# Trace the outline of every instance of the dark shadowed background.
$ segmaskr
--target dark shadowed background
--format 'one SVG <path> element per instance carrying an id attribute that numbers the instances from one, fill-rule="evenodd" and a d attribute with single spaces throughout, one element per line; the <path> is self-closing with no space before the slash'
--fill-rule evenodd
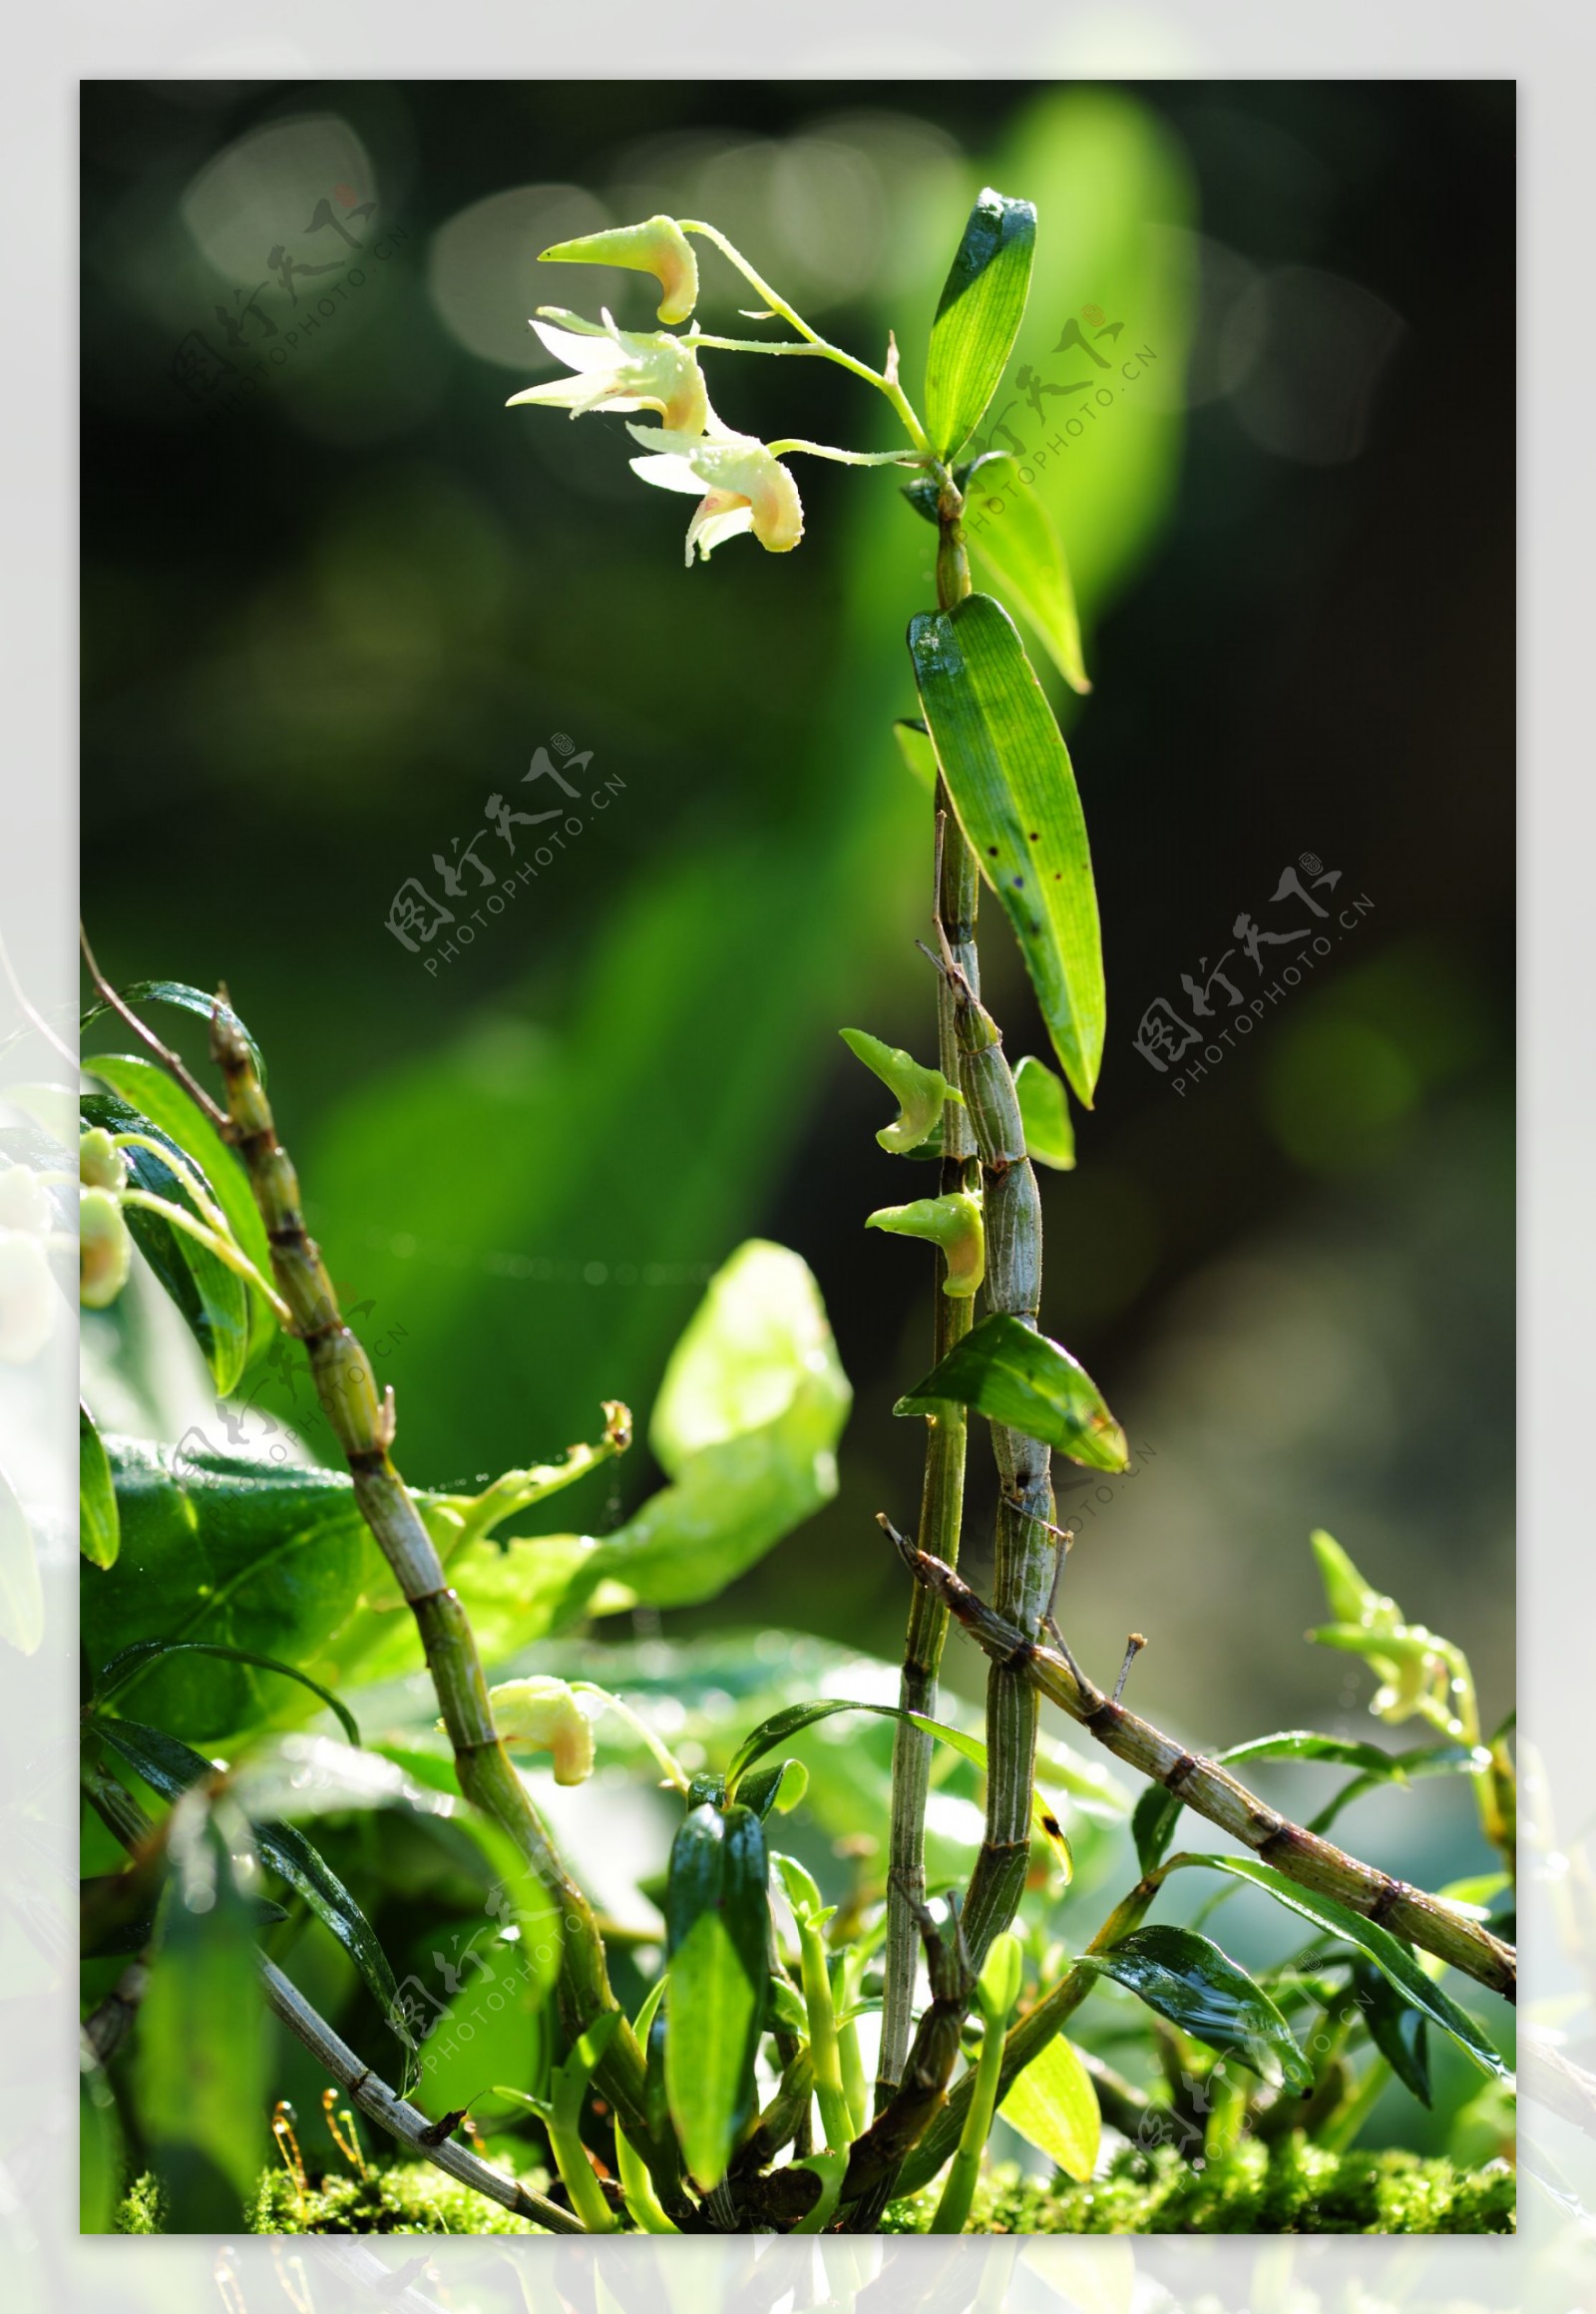
<path id="1" fill-rule="evenodd" d="M 874 1145 L 889 1099 L 836 1039 L 851 1024 L 933 1056 L 928 811 L 889 734 L 914 704 L 904 625 L 931 600 L 932 540 L 885 475 L 797 462 L 808 535 L 782 559 L 741 539 L 684 573 L 685 504 L 634 483 L 621 419 L 503 408 L 553 367 L 525 325 L 540 300 L 648 326 L 644 282 L 532 263 L 546 242 L 659 209 L 712 218 L 829 334 L 879 362 L 891 325 L 917 393 L 934 299 L 973 195 L 986 181 L 1039 204 L 1032 308 L 998 410 L 1061 529 L 1082 600 L 1092 695 L 1058 696 L 1087 809 L 1104 926 L 1111 1027 L 1095 1113 L 1078 1120 L 1078 1171 L 1045 1177 L 1045 1324 L 1096 1376 L 1132 1439 L 1132 1474 L 1059 1494 L 1076 1531 L 1063 1622 L 1100 1678 L 1133 1625 L 1150 1638 L 1131 1699 L 1209 1746 L 1275 1727 L 1361 1724 L 1368 1676 L 1302 1641 L 1322 1611 L 1306 1538 L 1324 1525 L 1383 1588 L 1470 1653 L 1490 1726 L 1512 1703 L 1512 373 L 1483 355 L 1481 321 L 1513 310 L 1513 101 L 1503 83 L 1120 87 L 358 84 L 92 86 L 84 92 L 83 907 L 112 974 L 225 981 L 262 1044 L 315 1231 L 399 1399 L 401 1465 L 417 1481 L 457 1483 L 595 1434 L 600 1396 L 648 1409 L 665 1356 L 714 1267 L 752 1233 L 795 1246 L 817 1273 L 857 1394 L 837 1501 L 697 1623 L 780 1624 L 895 1653 L 906 1590 L 871 1515 L 915 1516 L 921 1436 L 890 1407 L 929 1365 L 929 1261 L 860 1225 L 925 1184 Z M 406 879 L 479 887 L 463 849 L 506 867 L 487 800 L 542 810 L 550 784 L 521 784 L 538 748 L 580 757 L 579 833 L 466 945 L 405 948 L 387 920 Z M 822 364 L 704 358 L 717 408 L 745 430 L 886 447 L 874 396 Z M 1159 998 L 1184 1019 L 1217 964 L 1256 1025 L 1159 1071 L 1134 1040 Z M 1446 1785 L 1401 1853 L 1415 1880 L 1478 1867 L 1466 1793 Z M 1047 1048 L 1007 932 L 988 905 L 984 971 L 1012 1055 Z M 734 332 L 748 295 L 718 259 L 704 265 L 704 326 Z M 1069 322 L 1122 329 L 1106 374 L 1070 347 Z M 557 1507 L 593 1530 L 617 1512 L 602 1478 Z M 1330 916 L 1275 895 L 1289 867 Z M 969 1548 L 980 1571 L 989 1495 L 979 1482 Z M 1214 980 L 1209 1035 L 1239 1009 Z M 654 1483 L 639 1447 L 619 1499 Z M 1279 943 L 1247 956 L 1242 918 Z"/>

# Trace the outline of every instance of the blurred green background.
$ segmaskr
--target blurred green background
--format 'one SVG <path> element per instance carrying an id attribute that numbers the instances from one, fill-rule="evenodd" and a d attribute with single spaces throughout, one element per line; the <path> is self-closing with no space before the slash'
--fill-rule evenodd
<path id="1" fill-rule="evenodd" d="M 684 574 L 685 504 L 634 483 L 621 419 L 503 408 L 521 386 L 556 373 L 525 324 L 542 300 L 648 326 L 645 282 L 532 262 L 550 240 L 661 209 L 713 218 L 827 333 L 879 362 L 891 326 L 917 393 L 933 306 L 972 196 L 986 181 L 1039 204 L 1036 283 L 1000 412 L 1029 456 L 1080 406 L 1071 317 L 1147 358 L 1081 435 L 1032 471 L 1065 539 L 1085 617 L 1091 697 L 1060 699 L 1088 814 L 1105 932 L 1110 1040 L 1075 1174 L 1045 1176 L 1045 1322 L 1103 1385 L 1135 1448 L 1129 1477 L 1060 1491 L 1076 1530 L 1063 1621 L 1100 1677 L 1134 1625 L 1151 1639 L 1132 1700 L 1207 1744 L 1361 1716 L 1368 1679 L 1301 1640 L 1321 1612 L 1306 1536 L 1321 1523 L 1408 1610 L 1466 1647 L 1491 1725 L 1512 1702 L 1512 375 L 1482 393 L 1479 321 L 1513 302 L 1513 92 L 1505 85 L 92 85 L 84 91 L 83 905 L 112 975 L 223 979 L 265 1049 L 312 1226 L 399 1401 L 399 1459 L 414 1480 L 452 1486 L 598 1433 L 600 1396 L 649 1409 L 664 1359 L 713 1269 L 750 1233 L 795 1246 L 817 1273 L 857 1394 L 837 1500 L 719 1604 L 668 1626 L 776 1625 L 896 1653 L 905 1587 L 871 1514 L 915 1515 L 921 1436 L 890 1405 L 930 1362 L 928 1261 L 861 1223 L 925 1185 L 874 1145 L 888 1102 L 836 1038 L 851 1023 L 932 1057 L 928 809 L 889 735 L 914 702 L 903 629 L 932 596 L 932 538 L 885 476 L 797 461 L 808 535 L 788 558 L 739 540 Z M 1180 1093 L 1133 1046 L 1143 1010 L 1219 962 L 1248 996 L 1260 985 L 1230 928 L 1306 921 L 1270 896 L 1305 854 L 1374 906 L 1209 1076 Z M 556 799 L 521 776 L 561 735 L 610 802 L 435 974 L 386 928 L 393 895 L 483 830 L 490 796 L 533 811 Z M 715 406 L 742 429 L 886 447 L 875 396 L 825 365 L 705 358 Z M 1448 1785 L 1388 1802 L 1409 1878 L 1479 1868 L 1467 1794 Z M 1047 1049 L 1005 927 L 989 904 L 983 969 L 1012 1055 Z M 550 1511 L 598 1531 L 656 1483 L 643 1447 Z M 704 326 L 734 333 L 747 291 L 706 259 Z M 992 1492 L 978 1451 L 968 1550 L 980 1576 Z M 980 1666 L 956 1649 L 954 1683 L 979 1693 Z"/>

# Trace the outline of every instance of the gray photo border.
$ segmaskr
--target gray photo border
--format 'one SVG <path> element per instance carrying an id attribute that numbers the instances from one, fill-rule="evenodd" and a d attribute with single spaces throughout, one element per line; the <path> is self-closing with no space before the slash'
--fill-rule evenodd
<path id="1" fill-rule="evenodd" d="M 601 78 L 841 78 L 895 81 L 935 78 L 1516 78 L 1522 128 L 1522 280 L 1458 357 L 1478 365 L 1481 429 L 1512 425 L 1514 376 L 1522 394 L 1522 1275 L 1520 1687 L 1526 1771 L 1525 2013 L 1575 1979 L 1558 1912 L 1562 1843 L 1590 1828 L 1596 1794 L 1585 1731 L 1596 1586 L 1583 1502 L 1596 1271 L 1596 1092 L 1588 995 L 1593 787 L 1587 761 L 1594 311 L 1588 250 L 1596 209 L 1588 93 L 1596 66 L 1596 18 L 1545 1 L 1510 12 L 1472 0 L 1348 0 L 1286 9 L 1252 0 L 1152 0 L 1144 6 L 1011 4 L 999 19 L 935 0 L 916 10 L 825 0 L 776 20 L 714 0 L 687 15 L 624 1 L 604 12 L 397 0 L 207 8 L 187 0 L 79 0 L 13 21 L 3 95 L 11 355 L 0 374 L 7 716 L 0 765 L 0 928 L 17 978 L 51 1023 L 71 1023 L 75 1007 L 76 122 L 79 79 Z M 75 1875 L 72 1342 L 63 1338 L 17 1387 L 58 1514 L 45 1539 L 45 1643 L 0 1668 L 0 2297 L 11 2314 L 130 2307 L 156 2314 L 306 2307 L 593 2308 L 593 2244 L 319 2238 L 295 2242 L 286 2266 L 269 2241 L 79 2239 L 76 2229 L 72 1885 Z M 685 2241 L 668 2246 L 674 2308 L 929 2307 L 1150 2311 L 1163 2306 L 1479 2308 L 1558 2314 L 1596 2303 L 1596 2241 L 1528 2188 L 1516 2241 L 1165 2239 L 935 2242 Z M 1525 2061 L 1525 2129 L 1588 2195 L 1596 2164 L 1548 2070 Z M 654 2243 L 603 2244 L 603 2270 L 622 2306 L 659 2293 Z M 38 1075 L 42 1045 L 0 1056 L 0 1067 Z M 18 1025 L 10 991 L 0 985 L 0 1032 Z"/>

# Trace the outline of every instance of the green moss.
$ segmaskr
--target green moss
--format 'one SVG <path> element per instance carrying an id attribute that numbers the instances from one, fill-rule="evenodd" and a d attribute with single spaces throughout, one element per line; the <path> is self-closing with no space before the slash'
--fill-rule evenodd
<path id="1" fill-rule="evenodd" d="M 1295 2137 L 1267 2147 L 1255 2140 L 1200 2168 L 1185 2162 L 1174 2148 L 1118 2153 L 1104 2175 L 1083 2186 L 1058 2176 L 1049 2183 L 1024 2177 L 1014 2168 L 996 2170 L 979 2187 L 970 2230 L 1029 2233 L 1393 2233 L 1513 2232 L 1515 2225 L 1515 2177 L 1501 2161 L 1461 2175 L 1448 2162 L 1399 2151 L 1335 2155 Z M 937 2201 L 936 2186 L 890 2206 L 882 2230 L 892 2232 L 922 2231 Z"/>
<path id="2" fill-rule="evenodd" d="M 1115 2234 L 1200 2233 L 1509 2233 L 1515 2230 L 1516 2179 L 1501 2160 L 1469 2173 L 1404 2151 L 1329 2153 L 1297 2137 L 1267 2147 L 1255 2139 L 1202 2168 L 1188 2165 L 1172 2147 L 1117 2153 L 1104 2175 L 1082 2186 L 1059 2176 L 1046 2183 L 1007 2167 L 983 2174 L 969 2229 L 978 2232 Z M 461 2185 L 427 2162 L 375 2166 L 365 2178 L 331 2173 L 301 2191 L 281 2166 L 263 2172 L 245 2213 L 253 2232 L 540 2233 L 542 2229 Z M 164 2200 L 158 2181 L 148 2172 L 133 2182 L 118 2208 L 117 2230 L 148 2233 L 164 2231 Z M 923 2232 L 939 2198 L 939 2184 L 890 2205 L 881 2224 L 883 2233 Z M 546 2191 L 549 2179 L 540 2170 L 527 2175 L 528 2185 Z"/>
<path id="3" fill-rule="evenodd" d="M 542 2233 L 543 2229 L 454 2180 L 427 2162 L 416 2162 L 373 2168 L 364 2179 L 348 2174 L 328 2174 L 302 2192 L 282 2167 L 263 2172 L 245 2215 L 248 2230 L 259 2233 L 370 2232 L 475 2234 Z M 544 2189 L 548 2181 L 540 2174 L 528 2178 L 529 2185 Z"/>
<path id="4" fill-rule="evenodd" d="M 166 2203 L 163 2189 L 153 2173 L 146 2172 L 133 2180 L 117 2208 L 114 2230 L 127 2233 L 158 2233 L 165 2230 Z"/>

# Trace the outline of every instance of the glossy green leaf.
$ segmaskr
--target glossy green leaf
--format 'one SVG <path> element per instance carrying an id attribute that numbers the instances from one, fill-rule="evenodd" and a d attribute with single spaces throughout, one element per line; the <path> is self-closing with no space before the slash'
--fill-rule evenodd
<path id="1" fill-rule="evenodd" d="M 556 1629 L 578 1620 L 604 1584 L 617 1585 L 637 1602 L 657 1607 L 681 1606 L 712 1597 L 835 1494 L 836 1449 L 852 1400 L 817 1286 L 805 1263 L 786 1248 L 755 1239 L 738 1249 L 718 1273 L 670 1358 L 648 1429 L 651 1448 L 672 1483 L 648 1500 L 625 1525 L 585 1554 L 559 1604 Z"/>
<path id="2" fill-rule="evenodd" d="M 1124 1470 L 1128 1459 L 1127 1441 L 1088 1374 L 1063 1348 L 1006 1313 L 996 1313 L 983 1320 L 922 1382 L 895 1404 L 895 1415 L 930 1415 L 949 1402 L 963 1404 L 1057 1449 L 1081 1464 L 1107 1471 Z"/>
<path id="3" fill-rule="evenodd" d="M 935 451 L 946 460 L 973 435 L 997 390 L 1024 313 L 1035 241 L 1036 211 L 1028 200 L 1008 198 L 987 187 L 974 205 L 935 313 L 926 376 L 926 421 Z"/>
<path id="4" fill-rule="evenodd" d="M 703 2189 L 721 2180 L 755 2098 L 754 2061 L 764 2020 L 768 1942 L 768 1862 L 762 1826 L 752 1810 L 735 1804 L 723 1811 L 709 1801 L 692 1809 L 676 1832 L 670 1855 L 666 1904 L 669 2019 L 663 2061 L 669 2110 L 689 2172 Z"/>
<path id="5" fill-rule="evenodd" d="M 1027 1153 L 1032 1161 L 1058 1170 L 1073 1170 L 1075 1163 L 1075 1144 L 1065 1088 L 1057 1074 L 1034 1056 L 1022 1056 L 1013 1074 Z"/>
<path id="6" fill-rule="evenodd" d="M 780 1418 L 791 1403 L 799 1375 L 822 1365 L 841 1398 L 849 1395 L 817 1284 L 803 1259 L 785 1247 L 757 1238 L 740 1246 L 716 1273 L 670 1355 L 648 1424 L 649 1445 L 669 1478 L 680 1478 L 694 1454 Z"/>
<path id="7" fill-rule="evenodd" d="M 894 735 L 904 764 L 929 795 L 934 795 L 939 774 L 935 749 L 925 724 L 919 720 L 897 719 L 893 725 Z"/>
<path id="8" fill-rule="evenodd" d="M 44 1632 L 44 1606 L 33 1529 L 5 1472 L 0 1468 L 0 1637 L 22 1654 L 32 1654 L 38 1648 Z"/>
<path id="9" fill-rule="evenodd" d="M 258 1867 L 241 1818 L 231 1804 L 194 1792 L 183 1798 L 174 1812 L 168 1843 L 172 1881 L 162 1933 L 141 2007 L 133 2083 L 139 2122 L 170 2203 L 169 2227 L 180 2232 L 210 2232 L 238 2225 L 242 2203 L 270 2154 L 266 2125 L 265 2015 L 258 1974 L 252 1901 L 258 1887 Z"/>
<path id="10" fill-rule="evenodd" d="M 1371 1743 L 1334 1737 L 1307 1731 L 1288 1731 L 1257 1737 L 1227 1748 L 1217 1756 L 1227 1764 L 1260 1759 L 1289 1758 L 1357 1766 L 1376 1778 L 1401 1781 L 1404 1770 L 1404 1759 Z"/>
<path id="11" fill-rule="evenodd" d="M 212 992 L 208 994 L 193 985 L 165 979 L 154 979 L 131 982 L 117 991 L 125 1003 L 135 1009 L 156 1003 L 169 1005 L 193 1014 L 209 1025 L 214 1012 L 241 1035 L 249 1051 L 262 1084 L 266 1082 L 266 1069 L 257 1044 L 229 1004 Z M 81 1030 L 112 1011 L 112 1007 L 98 995 L 80 1015 Z M 90 1060 L 84 1065 L 98 1069 L 98 1063 Z"/>
<path id="12" fill-rule="evenodd" d="M 834 1698 L 793 1705 L 767 1719 L 742 1739 L 727 1770 L 726 1788 L 733 1797 L 746 1792 L 745 1778 L 755 1761 L 799 1733 L 842 1712 L 863 1712 L 908 1723 L 958 1753 L 985 1774 L 987 1770 L 987 1747 L 980 1739 L 936 1720 L 893 1706 Z M 1032 1789 L 1032 1818 L 1039 1834 L 1046 1839 L 1067 1875 L 1073 1873 L 1069 1846 L 1050 1802 L 1038 1786 Z"/>
<path id="13" fill-rule="evenodd" d="M 1407 1945 L 1385 1929 L 1329 1897 L 1301 1886 L 1255 1858 L 1207 1854 L 1192 1860 L 1257 1884 L 1289 1909 L 1353 1946 L 1377 1967 L 1404 2000 L 1447 2033 L 1483 2072 L 1505 2078 L 1508 2069 L 1479 2026 L 1431 1982 Z"/>
<path id="14" fill-rule="evenodd" d="M 1105 1950 L 1085 1953 L 1077 1965 L 1113 1978 L 1183 2032 L 1242 2063 L 1268 2081 L 1306 2090 L 1314 2076 L 1283 2015 L 1262 1988 L 1214 1943 L 1188 1928 L 1153 1924 L 1133 1931 Z"/>
<path id="15" fill-rule="evenodd" d="M 740 1799 L 764 1821 L 773 1810 L 782 1814 L 790 1813 L 801 1802 L 808 1785 L 808 1771 L 800 1760 L 790 1758 L 744 1775 L 739 1786 Z"/>
<path id="16" fill-rule="evenodd" d="M 679 2232 L 661 2207 L 643 2157 L 617 2122 L 615 2137 L 618 2175 L 627 2209 L 640 2231 L 664 2233 Z M 650 1988 L 633 2021 L 634 2034 L 646 2057 L 644 2102 L 652 2125 L 663 2130 L 669 2119 L 663 2102 L 662 2081 L 656 2086 L 652 2075 L 662 2068 L 663 2038 L 656 2039 L 656 2024 L 662 2037 L 663 2021 L 659 2013 L 667 1983 L 663 1972 Z"/>
<path id="17" fill-rule="evenodd" d="M 1078 2054 L 1063 2032 L 1057 2033 L 1016 2077 L 998 2109 L 1002 2119 L 1031 2144 L 1048 2155 L 1065 2174 L 1083 2183 L 1094 2174 L 1100 2141 L 1101 2120 L 1095 2088 Z"/>
<path id="18" fill-rule="evenodd" d="M 109 1568 L 116 1562 L 120 1541 L 120 1526 L 109 1458 L 87 1406 L 80 1401 L 80 1551 L 96 1567 Z"/>
<path id="19" fill-rule="evenodd" d="M 1052 518 L 1030 479 L 1021 474 L 1021 461 L 1008 452 L 991 452 L 975 461 L 961 481 L 965 496 L 964 537 L 997 581 L 999 590 L 1034 630 L 1067 683 L 1079 694 L 1092 689 L 1084 667 L 1078 613 L 1066 560 Z"/>
<path id="20" fill-rule="evenodd" d="M 147 1210 L 126 1206 L 125 1217 L 134 1241 L 178 1308 L 201 1350 L 219 1395 L 230 1395 L 244 1371 L 250 1339 L 250 1294 L 242 1279 L 187 1233 Z M 183 1161 L 186 1153 L 161 1127 L 115 1095 L 84 1095 L 79 1108 L 86 1126 L 100 1126 L 114 1134 L 137 1132 L 157 1140 Z M 162 1199 L 201 1219 L 177 1174 L 145 1148 L 126 1149 L 131 1186 Z M 199 1168 L 206 1191 L 213 1187 Z"/>
<path id="21" fill-rule="evenodd" d="M 593 1615 L 645 1606 L 683 1606 L 712 1597 L 830 1497 L 836 1490 L 836 1446 L 852 1399 L 817 1287 L 804 1262 L 785 1248 L 755 1239 L 737 1250 L 717 1274 L 668 1362 L 650 1424 L 650 1446 L 672 1482 L 646 1501 L 624 1525 L 602 1540 L 569 1535 L 470 1543 L 446 1559 L 452 1580 L 490 1661 Z M 470 1507 L 435 1497 L 438 1514 Z"/>
<path id="22" fill-rule="evenodd" d="M 917 615 L 910 623 L 909 644 L 922 704 L 957 816 L 1016 935 L 1048 1031 L 1065 1076 L 1084 1106 L 1090 1107 L 1102 1052 L 1106 1013 L 1099 920 L 1084 818 L 1067 749 L 1010 617 L 994 598 L 977 592 L 947 611 Z"/>
<path id="23" fill-rule="evenodd" d="M 1426 2109 L 1431 2103 L 1427 2047 L 1428 2019 L 1404 2000 L 1375 1966 L 1360 1958 L 1353 1963 L 1351 1988 L 1373 2043 L 1404 2086 Z"/>
<path id="24" fill-rule="evenodd" d="M 1411 1779 L 1436 1775 L 1474 1772 L 1475 1762 L 1470 1748 L 1450 1741 L 1412 1747 L 1397 1757 L 1398 1774 L 1388 1767 L 1380 1771 L 1368 1770 L 1350 1779 L 1323 1809 L 1309 1819 L 1307 1829 L 1326 1833 L 1348 1806 L 1371 1790 L 1393 1781 L 1405 1784 Z"/>
<path id="25" fill-rule="evenodd" d="M 190 1156 L 209 1185 L 239 1247 L 265 1279 L 271 1279 L 271 1258 L 264 1228 L 242 1164 L 180 1085 L 156 1063 L 131 1055 L 96 1055 L 84 1065 L 116 1095 L 153 1122 Z M 279 1333 L 277 1318 L 263 1296 L 246 1286 L 250 1309 L 249 1358 L 259 1355 Z"/>
<path id="26" fill-rule="evenodd" d="M 297 1666 L 326 1687 L 409 1618 L 369 1610 L 364 1601 L 395 1598 L 391 1576 L 357 1509 L 348 1475 L 221 1453 L 193 1430 L 173 1448 L 109 1435 L 105 1442 L 116 1486 L 123 1541 L 117 1564 L 82 1590 L 81 1637 L 92 1674 L 140 1640 L 200 1639 Z M 124 1690 L 133 1710 L 200 1742 L 213 1742 L 262 1726 L 306 1716 L 304 1696 L 243 1661 L 189 1655 L 150 1662 Z"/>
<path id="27" fill-rule="evenodd" d="M 275 1673 L 301 1684 L 334 1714 L 352 1744 L 361 1745 L 360 1730 L 352 1713 L 331 1692 L 301 1670 L 270 1657 L 214 1642 L 190 1640 L 151 1640 L 137 1642 L 117 1654 L 102 1668 L 97 1685 L 97 1702 L 103 1703 L 131 1681 L 138 1672 L 157 1661 L 179 1655 L 200 1654 L 218 1660 L 238 1662 Z"/>
<path id="28" fill-rule="evenodd" d="M 293 1886 L 350 1957 L 393 2030 L 407 2047 L 414 2045 L 391 1966 L 363 1909 L 318 1851 L 291 1823 L 266 1817 L 252 1822 L 253 1840 L 262 1860 Z M 103 1740 L 135 1768 L 147 1784 L 173 1802 L 213 1773 L 212 1762 L 159 1728 L 98 1714 L 93 1725 Z"/>

